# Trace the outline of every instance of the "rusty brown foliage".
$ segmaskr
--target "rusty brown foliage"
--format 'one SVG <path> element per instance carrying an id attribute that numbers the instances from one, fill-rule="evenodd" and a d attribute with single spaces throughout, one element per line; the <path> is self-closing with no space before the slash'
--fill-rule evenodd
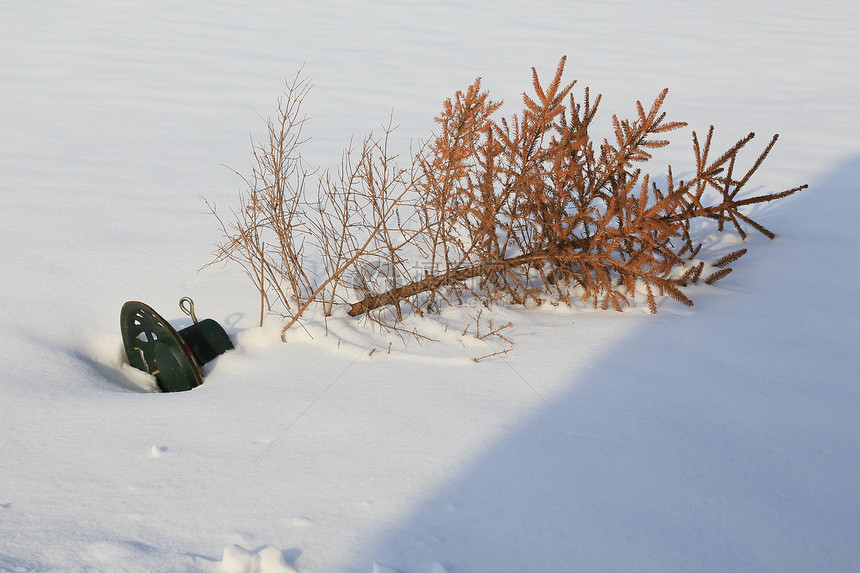
<path id="1" fill-rule="evenodd" d="M 521 113 L 498 118 L 501 104 L 483 90 L 480 79 L 445 101 L 437 119 L 438 133 L 409 156 L 403 168 L 388 147 L 391 125 L 380 138 L 370 134 L 360 146 L 346 151 L 339 171 L 319 176 L 314 189 L 297 153 L 303 121 L 298 110 L 307 90 L 306 80 L 296 79 L 288 88 L 275 119 L 269 121 L 269 141 L 254 147 L 255 169 L 231 222 L 218 217 L 225 235 L 215 259 L 242 263 L 261 295 L 261 312 L 274 309 L 274 300 L 291 327 L 313 306 L 329 316 L 338 306 L 396 330 L 408 312 L 425 313 L 467 301 L 541 304 L 548 300 L 569 304 L 580 297 L 596 308 L 623 310 L 638 293 L 655 313 L 658 297 L 667 296 L 683 304 L 693 305 L 683 287 L 698 282 L 706 267 L 712 270 L 704 282 L 710 284 L 729 274 L 746 249 L 737 250 L 708 265 L 697 258 L 702 245 L 695 222 L 711 221 L 718 232 L 733 232 L 745 240 L 750 228 L 772 239 L 775 234 L 751 217 L 747 207 L 780 199 L 804 189 L 804 185 L 776 193 L 745 194 L 749 182 L 778 140 L 775 135 L 745 170 L 740 168 L 740 156 L 755 138 L 752 132 L 718 155 L 712 153 L 713 125 L 702 138 L 691 133 L 695 168 L 686 180 L 677 180 L 670 166 L 659 180 L 643 170 L 655 150 L 669 145 L 665 135 L 687 124 L 668 120 L 663 109 L 668 90 L 662 91 L 648 107 L 637 101 L 633 118 L 612 117 L 612 137 L 597 139 L 590 133 L 601 99 L 586 88 L 579 96 L 563 78 L 566 59 L 562 58 L 548 84 L 532 69 L 532 95 L 524 94 Z"/>

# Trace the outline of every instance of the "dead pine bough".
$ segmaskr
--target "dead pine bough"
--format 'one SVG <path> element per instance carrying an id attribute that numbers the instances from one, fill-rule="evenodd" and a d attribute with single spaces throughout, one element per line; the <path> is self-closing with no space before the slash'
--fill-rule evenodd
<path id="1" fill-rule="evenodd" d="M 475 316 L 469 315 L 474 321 L 475 330 L 474 337 L 479 340 L 485 341 L 489 345 L 491 339 L 502 343 L 506 346 L 500 350 L 496 350 L 491 347 L 492 352 L 483 356 L 473 358 L 474 363 L 485 359 L 509 353 L 514 347 L 514 343 L 502 332 L 514 326 L 510 321 L 499 326 L 495 324 L 492 318 L 486 319 L 486 325 L 482 333 L 482 323 L 483 307 Z M 462 335 L 467 336 L 472 325 L 467 325 Z"/>
<path id="2" fill-rule="evenodd" d="M 601 99 L 585 88 L 580 96 L 563 79 L 564 57 L 548 85 L 532 70 L 532 95 L 524 94 L 521 113 L 499 118 L 500 104 L 483 91 L 480 79 L 445 101 L 437 120 L 438 132 L 402 160 L 389 147 L 392 125 L 345 149 L 338 170 L 317 173 L 306 165 L 300 153 L 306 119 L 300 109 L 311 83 L 299 73 L 287 86 L 276 113 L 268 121 L 268 139 L 253 143 L 253 167 L 239 196 L 239 206 L 225 216 L 210 205 L 224 235 L 212 262 L 233 261 L 244 269 L 260 296 L 260 317 L 273 312 L 284 316 L 286 331 L 313 315 L 326 317 L 340 309 L 386 329 L 418 336 L 403 325 L 407 316 L 433 313 L 448 305 L 508 303 L 512 305 L 569 304 L 581 298 L 595 308 L 623 310 L 639 292 L 651 312 L 657 311 L 657 297 L 668 297 L 685 305 L 693 305 L 683 288 L 701 280 L 710 284 L 725 277 L 747 249 L 738 249 L 709 264 L 698 259 L 703 239 L 719 231 L 746 238 L 750 228 L 771 238 L 775 235 L 751 217 L 746 208 L 790 196 L 806 186 L 756 195 L 747 194 L 748 183 L 778 140 L 774 135 L 744 169 L 740 157 L 756 136 L 750 133 L 722 152 L 712 151 L 713 125 L 702 137 L 692 132 L 693 167 L 687 180 L 676 179 L 671 167 L 658 180 L 642 170 L 654 151 L 669 144 L 664 135 L 687 125 L 668 120 L 662 109 L 668 91 L 663 90 L 647 108 L 637 101 L 631 120 L 612 116 L 612 138 L 596 139 L 589 133 Z M 508 340 L 487 323 L 483 332 Z"/>

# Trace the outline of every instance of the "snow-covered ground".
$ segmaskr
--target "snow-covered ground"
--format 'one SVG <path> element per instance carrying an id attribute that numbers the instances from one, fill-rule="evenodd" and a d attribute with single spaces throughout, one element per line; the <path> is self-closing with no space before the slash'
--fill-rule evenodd
<path id="1" fill-rule="evenodd" d="M 510 1 L 125 2 L 40 0 L 0 6 L 0 571 L 185 571 L 334 573 L 860 571 L 860 408 L 857 295 L 860 198 L 860 5 L 851 0 L 594 2 Z M 568 77 L 604 95 L 602 122 L 669 87 L 669 118 L 689 122 L 665 156 L 678 170 L 690 165 L 689 131 L 714 124 L 724 146 L 754 129 L 763 141 L 778 131 L 782 138 L 754 182 L 773 191 L 809 182 L 810 190 L 771 207 L 760 218 L 780 235 L 774 242 L 756 236 L 732 275 L 712 287 L 698 287 L 691 310 L 664 300 L 656 317 L 635 308 L 623 314 L 572 309 L 496 309 L 513 323 L 514 352 L 475 364 L 470 358 L 491 351 L 484 343 L 442 332 L 440 343 L 394 347 L 354 320 L 334 319 L 330 336 L 281 342 L 277 323 L 257 328 L 257 296 L 239 269 L 214 267 L 199 273 L 220 235 L 201 198 L 231 207 L 249 163 L 249 135 L 260 136 L 286 80 L 302 65 L 316 85 L 306 101 L 309 162 L 333 169 L 350 137 L 379 129 L 394 109 L 400 148 L 428 135 L 443 100 L 476 78 L 513 114 L 533 66 L 547 76 L 566 53 Z M 185 294 L 195 299 L 198 313 L 224 324 L 238 348 L 208 365 L 205 384 L 189 393 L 140 392 L 150 380 L 123 364 L 118 317 L 125 300 L 143 300 L 180 328 L 190 323 L 176 303 Z M 454 310 L 441 318 L 461 325 L 472 309 Z"/>

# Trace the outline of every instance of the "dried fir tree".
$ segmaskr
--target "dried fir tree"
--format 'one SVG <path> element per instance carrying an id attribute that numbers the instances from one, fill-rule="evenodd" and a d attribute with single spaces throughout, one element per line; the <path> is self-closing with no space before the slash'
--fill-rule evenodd
<path id="1" fill-rule="evenodd" d="M 338 305 L 346 305 L 351 316 L 366 315 L 395 330 L 408 311 L 424 313 L 474 297 L 486 305 L 499 300 L 517 304 L 538 304 L 548 299 L 569 304 L 578 296 L 597 308 L 621 310 L 641 291 L 650 310 L 656 313 L 658 296 L 667 296 L 688 306 L 693 303 L 681 289 L 700 280 L 707 265 L 696 258 L 702 248 L 692 223 L 713 220 L 718 231 L 732 230 L 743 240 L 749 227 L 771 238 L 774 234 L 742 210 L 749 206 L 785 198 L 807 186 L 747 197 L 742 193 L 775 144 L 776 135 L 745 171 L 739 169 L 739 155 L 755 137 L 752 132 L 712 160 L 713 125 L 702 142 L 692 133 L 695 170 L 687 180 L 676 180 L 670 166 L 661 185 L 643 169 L 655 150 L 669 145 L 664 135 L 687 125 L 668 120 L 662 109 L 668 92 L 664 89 L 647 108 L 637 101 L 633 119 L 612 118 L 613 140 L 594 138 L 591 132 L 601 99 L 586 88 L 580 101 L 573 92 L 575 82 L 563 83 L 564 57 L 547 86 L 532 69 L 533 96 L 524 94 L 521 114 L 497 118 L 501 105 L 482 90 L 480 78 L 445 102 L 438 118 L 439 132 L 400 167 L 388 147 L 389 126 L 380 139 L 370 134 L 359 148 L 347 150 L 338 174 L 324 173 L 312 189 L 297 150 L 304 118 L 298 113 L 308 85 L 298 78 L 289 86 L 275 120 L 269 122 L 269 142 L 254 147 L 256 165 L 233 224 L 220 220 L 226 237 L 215 258 L 241 262 L 261 294 L 261 313 L 277 300 L 290 328 L 312 307 L 321 306 L 327 316 Z M 739 249 L 714 261 L 704 282 L 710 284 L 728 275 L 746 249 Z"/>

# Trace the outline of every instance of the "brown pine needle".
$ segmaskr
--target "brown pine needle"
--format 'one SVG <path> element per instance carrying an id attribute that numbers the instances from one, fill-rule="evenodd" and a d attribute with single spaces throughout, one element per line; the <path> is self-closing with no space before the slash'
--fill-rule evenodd
<path id="1" fill-rule="evenodd" d="M 714 283 L 723 278 L 732 272 L 732 268 L 724 268 L 711 274 L 706 278 L 704 282 L 709 285 Z"/>
<path id="2" fill-rule="evenodd" d="M 721 268 L 728 265 L 737 260 L 747 253 L 747 248 L 743 248 L 727 254 L 720 258 L 711 265 L 717 268 Z"/>

